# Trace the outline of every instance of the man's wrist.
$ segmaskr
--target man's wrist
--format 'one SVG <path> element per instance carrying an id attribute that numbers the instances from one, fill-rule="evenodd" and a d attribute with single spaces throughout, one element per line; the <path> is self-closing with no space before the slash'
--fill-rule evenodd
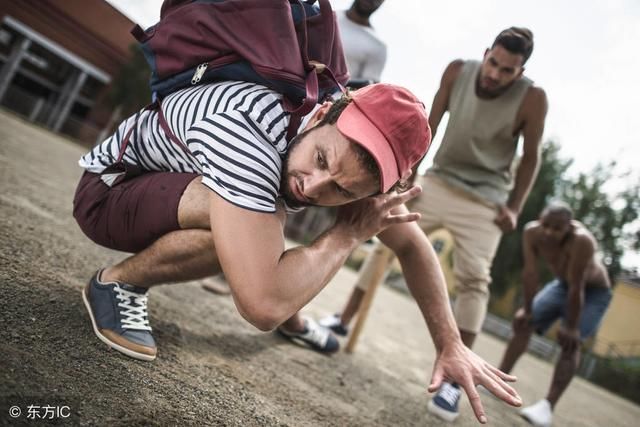
<path id="1" fill-rule="evenodd" d="M 335 240 L 344 245 L 351 250 L 356 249 L 365 239 L 360 238 L 347 227 L 341 224 L 336 224 L 328 230 L 325 236 Z"/>
<path id="2" fill-rule="evenodd" d="M 506 204 L 506 208 L 513 212 L 515 215 L 519 215 L 521 211 L 521 208 L 518 203 L 513 202 L 509 202 Z"/>

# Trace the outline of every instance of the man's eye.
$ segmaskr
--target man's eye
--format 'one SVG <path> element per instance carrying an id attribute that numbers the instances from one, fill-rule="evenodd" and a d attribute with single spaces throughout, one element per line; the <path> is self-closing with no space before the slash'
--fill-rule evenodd
<path id="1" fill-rule="evenodd" d="M 316 160 L 318 164 L 321 168 L 325 168 L 326 167 L 326 163 L 325 160 L 320 151 L 318 151 L 316 156 Z"/>
<path id="2" fill-rule="evenodd" d="M 352 195 L 346 190 L 340 186 L 338 185 L 336 185 L 337 191 L 344 197 L 349 199 L 352 198 Z"/>

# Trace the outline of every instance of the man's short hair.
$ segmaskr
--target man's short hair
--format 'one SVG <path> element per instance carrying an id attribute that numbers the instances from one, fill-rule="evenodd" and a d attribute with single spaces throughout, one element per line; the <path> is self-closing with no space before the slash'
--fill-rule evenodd
<path id="1" fill-rule="evenodd" d="M 570 206 L 566 202 L 558 200 L 554 200 L 549 203 L 542 212 L 542 216 L 550 214 L 560 214 L 565 216 L 569 221 L 573 219 L 573 212 Z"/>
<path id="2" fill-rule="evenodd" d="M 514 54 L 518 54 L 523 56 L 523 66 L 529 58 L 532 53 L 534 45 L 532 32 L 528 29 L 523 27 L 510 27 L 510 28 L 503 30 L 496 38 L 491 48 L 493 49 L 495 46 L 499 45 Z"/>

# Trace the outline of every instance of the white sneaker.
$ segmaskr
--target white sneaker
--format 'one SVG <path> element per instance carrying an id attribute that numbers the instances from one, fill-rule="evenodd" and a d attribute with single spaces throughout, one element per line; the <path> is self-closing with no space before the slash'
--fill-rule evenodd
<path id="1" fill-rule="evenodd" d="M 318 324 L 333 331 L 335 333 L 341 336 L 346 336 L 348 333 L 348 328 L 342 324 L 341 319 L 339 314 L 335 314 L 333 315 L 327 316 L 319 320 Z"/>
<path id="2" fill-rule="evenodd" d="M 524 408 L 519 412 L 522 418 L 523 418 L 531 424 L 536 427 L 551 427 L 552 423 L 552 411 L 551 406 L 548 400 L 543 399 L 530 406 Z"/>
<path id="3" fill-rule="evenodd" d="M 277 331 L 284 337 L 299 345 L 305 346 L 322 353 L 336 353 L 339 349 L 339 342 L 333 335 L 330 330 L 321 326 L 312 319 L 311 318 L 303 317 L 305 330 L 301 332 L 294 332 L 286 331 L 283 327 L 278 327 Z"/>

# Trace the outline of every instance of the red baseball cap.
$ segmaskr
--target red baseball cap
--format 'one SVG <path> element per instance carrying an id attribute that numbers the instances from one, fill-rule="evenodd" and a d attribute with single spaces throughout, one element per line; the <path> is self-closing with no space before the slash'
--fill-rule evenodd
<path id="1" fill-rule="evenodd" d="M 399 86 L 389 84 L 380 83 L 367 86 L 351 93 L 352 100 L 339 117 L 337 121 L 337 128 L 346 137 L 362 146 L 370 153 L 377 163 L 380 171 L 381 181 L 380 192 L 385 193 L 398 182 L 405 172 L 409 170 L 426 154 L 431 142 L 431 132 L 428 122 L 428 116 L 423 103 L 408 90 Z"/>

